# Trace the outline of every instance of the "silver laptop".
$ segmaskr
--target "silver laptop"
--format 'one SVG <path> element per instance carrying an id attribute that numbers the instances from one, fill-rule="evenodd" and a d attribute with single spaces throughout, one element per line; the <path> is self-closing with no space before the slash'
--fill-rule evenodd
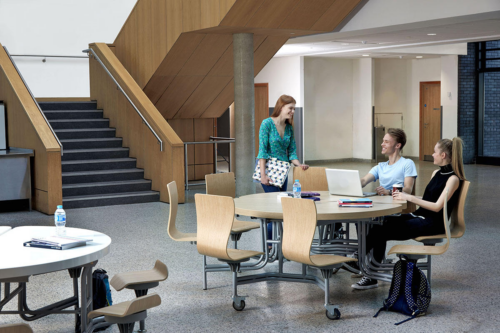
<path id="1" fill-rule="evenodd" d="M 330 194 L 335 195 L 355 196 L 360 197 L 374 196 L 378 194 L 374 192 L 364 193 L 362 190 L 361 182 L 358 170 L 327 169 L 326 168 L 326 173 L 328 184 Z"/>

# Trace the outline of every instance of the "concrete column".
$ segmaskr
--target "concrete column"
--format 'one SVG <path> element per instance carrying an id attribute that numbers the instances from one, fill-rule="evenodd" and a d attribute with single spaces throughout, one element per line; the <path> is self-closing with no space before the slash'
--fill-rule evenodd
<path id="1" fill-rule="evenodd" d="M 254 90 L 254 64 L 253 41 L 253 34 L 249 33 L 233 34 L 234 74 L 235 99 L 234 106 L 234 110 L 235 154 L 236 196 L 240 196 L 255 193 L 255 183 L 252 182 L 252 177 L 255 165 L 255 141 L 254 128 L 255 124 L 254 115 L 255 111 Z"/>

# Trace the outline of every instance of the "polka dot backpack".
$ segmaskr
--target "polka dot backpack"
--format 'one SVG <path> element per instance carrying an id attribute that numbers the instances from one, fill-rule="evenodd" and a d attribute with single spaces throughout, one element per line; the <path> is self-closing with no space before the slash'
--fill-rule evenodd
<path id="1" fill-rule="evenodd" d="M 410 260 L 402 254 L 399 261 L 394 265 L 393 277 L 389 293 L 389 297 L 385 300 L 382 309 L 381 307 L 374 317 L 377 317 L 381 311 L 390 311 L 402 313 L 411 317 L 395 324 L 396 326 L 420 316 L 425 315 L 430 304 L 431 298 L 431 289 L 428 280 L 422 271 L 416 266 L 416 260 Z"/>

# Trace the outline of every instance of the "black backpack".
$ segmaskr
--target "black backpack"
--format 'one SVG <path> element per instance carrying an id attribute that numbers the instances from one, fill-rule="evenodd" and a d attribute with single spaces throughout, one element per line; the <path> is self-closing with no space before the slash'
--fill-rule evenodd
<path id="1" fill-rule="evenodd" d="M 92 275 L 93 299 L 93 309 L 95 310 L 104 307 L 112 305 L 111 291 L 108 279 L 108 276 L 106 271 L 102 269 L 96 269 Z"/>
<path id="2" fill-rule="evenodd" d="M 399 261 L 394 265 L 393 277 L 389 293 L 389 297 L 385 300 L 382 309 L 381 307 L 374 317 L 377 317 L 381 311 L 392 311 L 402 313 L 412 317 L 395 324 L 396 326 L 420 316 L 425 315 L 431 300 L 431 291 L 430 286 L 426 277 L 420 269 L 416 265 L 416 260 L 410 260 L 405 256 L 401 255 Z"/>

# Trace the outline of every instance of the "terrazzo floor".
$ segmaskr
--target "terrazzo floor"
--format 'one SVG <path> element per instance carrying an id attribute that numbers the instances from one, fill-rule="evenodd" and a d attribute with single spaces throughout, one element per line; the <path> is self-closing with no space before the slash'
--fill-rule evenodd
<path id="1" fill-rule="evenodd" d="M 388 294 L 389 284 L 381 281 L 379 288 L 366 291 L 353 291 L 349 285 L 357 281 L 348 272 L 341 270 L 330 281 L 331 302 L 341 305 L 342 319 L 330 322 L 325 316 L 323 291 L 315 285 L 280 282 L 263 282 L 239 287 L 239 294 L 248 296 L 245 311 L 235 312 L 231 305 L 231 276 L 229 272 L 208 274 L 208 290 L 202 290 L 202 257 L 197 253 L 196 246 L 172 241 L 167 235 L 168 203 L 155 203 L 67 210 L 67 226 L 90 229 L 105 233 L 113 239 L 110 254 L 100 260 L 96 267 L 105 269 L 110 277 L 119 272 L 151 269 L 158 258 L 168 265 L 170 277 L 153 290 L 162 297 L 162 304 L 148 312 L 147 327 L 149 332 L 233 332 L 237 331 L 260 332 L 323 332 L 337 330 L 344 332 L 389 332 L 393 331 L 424 332 L 498 332 L 500 324 L 500 263 L 498 259 L 500 227 L 498 219 L 500 209 L 497 205 L 500 167 L 468 164 L 465 174 L 471 183 L 465 214 L 467 229 L 464 238 L 453 240 L 447 254 L 433 258 L 433 272 L 432 299 L 428 314 L 397 327 L 393 324 L 405 318 L 401 314 L 382 312 L 377 319 L 372 317 Z M 58 300 L 72 295 L 72 284 L 67 271 L 31 277 L 28 287 L 28 301 L 31 308 L 43 307 L 50 300 Z M 32 210 L 32 212 L 0 213 L 0 224 L 14 227 L 28 225 L 53 226 L 53 217 Z M 35 332 L 73 332 L 73 315 L 52 315 L 30 323 Z M 189 191 L 187 203 L 179 206 L 177 227 L 186 232 L 196 232 L 194 193 L 204 192 L 204 187 L 199 186 Z M 418 162 L 417 195 L 421 195 L 435 167 L 430 162 Z M 243 235 L 238 248 L 259 250 L 258 230 Z M 363 176 L 373 165 L 364 163 L 336 163 L 327 167 L 358 169 Z M 135 298 L 131 290 L 113 291 L 112 296 L 115 303 Z M 0 315 L 0 324 L 23 322 L 18 315 Z M 300 272 L 300 265 L 287 261 L 284 272 Z M 265 271 L 276 271 L 277 262 L 264 267 Z M 14 302 L 5 306 L 3 310 L 16 309 Z M 114 325 L 105 332 L 119 332 Z M 372 184 L 366 190 L 371 190 L 376 186 Z"/>

